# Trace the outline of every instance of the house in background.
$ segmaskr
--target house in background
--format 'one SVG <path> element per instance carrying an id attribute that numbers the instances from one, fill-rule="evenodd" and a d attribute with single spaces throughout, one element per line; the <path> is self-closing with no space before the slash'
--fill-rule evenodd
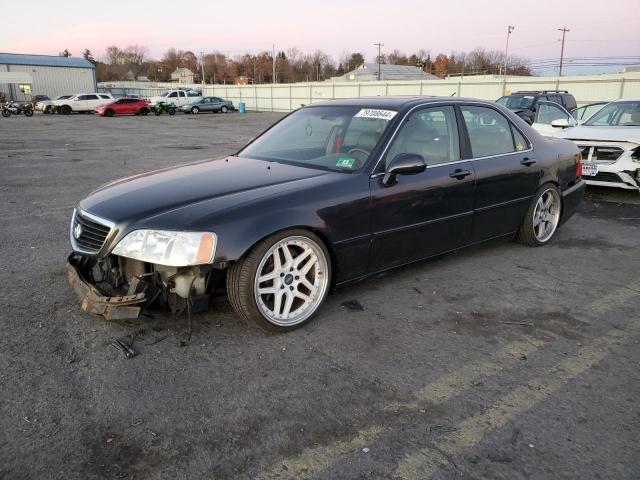
<path id="1" fill-rule="evenodd" d="M 331 81 L 349 81 L 360 82 L 381 80 L 382 81 L 404 80 L 408 81 L 415 80 L 439 80 L 439 77 L 425 72 L 418 67 L 414 66 L 385 64 L 369 63 L 365 62 L 360 66 L 342 76 L 332 78 Z M 380 77 L 378 80 L 378 72 L 380 72 Z"/>
<path id="2" fill-rule="evenodd" d="M 194 84 L 194 73 L 187 68 L 179 67 L 175 71 L 171 73 L 171 81 L 183 84 Z"/>
<path id="3" fill-rule="evenodd" d="M 251 78 L 244 75 L 243 75 L 236 77 L 234 83 L 237 85 L 246 85 L 253 84 L 253 80 Z"/>

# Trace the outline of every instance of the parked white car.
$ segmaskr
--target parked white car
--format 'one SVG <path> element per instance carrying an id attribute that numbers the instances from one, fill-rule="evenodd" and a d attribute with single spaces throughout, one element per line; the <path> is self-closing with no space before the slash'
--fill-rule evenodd
<path id="1" fill-rule="evenodd" d="M 47 114 L 52 113 L 52 109 L 54 101 L 68 99 L 72 97 L 72 95 L 62 95 L 54 98 L 50 100 L 43 100 L 36 102 L 35 109 Z"/>
<path id="2" fill-rule="evenodd" d="M 53 102 L 53 110 L 64 115 L 74 112 L 93 112 L 95 108 L 113 102 L 115 99 L 110 94 L 102 93 L 83 93 L 81 94 L 75 94 L 68 98 L 55 100 Z"/>
<path id="3" fill-rule="evenodd" d="M 607 104 L 585 121 L 580 123 L 570 116 L 566 110 L 555 104 L 546 105 L 537 112 L 533 127 L 543 135 L 569 139 L 575 142 L 580 149 L 583 157 L 583 177 L 588 184 L 621 188 L 640 191 L 640 100 L 618 100 Z"/>
<path id="4" fill-rule="evenodd" d="M 148 100 L 151 105 L 154 105 L 160 102 L 164 102 L 171 103 L 178 107 L 200 101 L 203 97 L 198 91 L 192 90 L 188 91 L 182 90 L 172 90 L 161 95 L 152 97 Z"/>

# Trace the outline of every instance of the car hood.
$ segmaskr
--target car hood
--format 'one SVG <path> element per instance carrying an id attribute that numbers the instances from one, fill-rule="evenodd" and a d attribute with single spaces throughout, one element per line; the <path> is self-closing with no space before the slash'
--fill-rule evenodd
<path id="1" fill-rule="evenodd" d="M 113 222 L 129 224 L 135 222 L 146 221 L 162 214 L 188 206 L 213 201 L 210 208 L 227 208 L 231 205 L 242 203 L 273 195 L 290 188 L 303 187 L 317 178 L 336 173 L 320 170 L 233 156 L 217 160 L 208 160 L 124 178 L 102 186 L 79 203 L 79 207 L 83 210 Z"/>
<path id="2" fill-rule="evenodd" d="M 556 133 L 556 137 L 569 139 L 573 140 L 596 141 L 623 142 L 640 143 L 640 127 L 626 126 L 606 127 L 582 125 L 565 129 Z"/>

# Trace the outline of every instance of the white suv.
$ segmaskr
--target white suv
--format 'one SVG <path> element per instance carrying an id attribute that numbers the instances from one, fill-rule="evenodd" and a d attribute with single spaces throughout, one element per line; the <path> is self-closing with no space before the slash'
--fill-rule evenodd
<path id="1" fill-rule="evenodd" d="M 73 112 L 93 112 L 95 108 L 112 102 L 116 100 L 109 94 L 101 93 L 83 93 L 74 95 L 69 98 L 57 100 L 53 101 L 53 107 L 56 112 L 63 114 L 69 114 Z"/>
<path id="2" fill-rule="evenodd" d="M 154 105 L 160 102 L 164 102 L 171 103 L 177 107 L 179 107 L 203 100 L 202 94 L 198 91 L 194 90 L 173 90 L 158 96 L 154 96 L 149 99 L 149 104 Z"/>

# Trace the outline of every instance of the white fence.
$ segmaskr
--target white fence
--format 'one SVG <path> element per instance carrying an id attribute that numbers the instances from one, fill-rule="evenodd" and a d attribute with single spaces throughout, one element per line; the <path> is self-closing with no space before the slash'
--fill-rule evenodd
<path id="1" fill-rule="evenodd" d="M 241 102 L 245 103 L 247 110 L 286 112 L 317 101 L 344 98 L 398 95 L 407 95 L 456 96 L 494 100 L 503 94 L 520 90 L 566 90 L 573 94 L 579 104 L 614 100 L 624 98 L 640 98 L 640 73 L 632 73 L 574 77 L 494 77 L 466 77 L 424 81 L 338 82 L 244 85 L 204 85 L 203 95 L 221 97 L 233 101 L 236 106 Z M 136 93 L 146 98 L 178 86 L 170 83 L 154 84 L 138 82 L 110 82 L 99 84 L 100 91 L 110 91 L 115 94 Z M 182 87 L 202 88 L 199 84 L 193 85 L 178 85 Z"/>

